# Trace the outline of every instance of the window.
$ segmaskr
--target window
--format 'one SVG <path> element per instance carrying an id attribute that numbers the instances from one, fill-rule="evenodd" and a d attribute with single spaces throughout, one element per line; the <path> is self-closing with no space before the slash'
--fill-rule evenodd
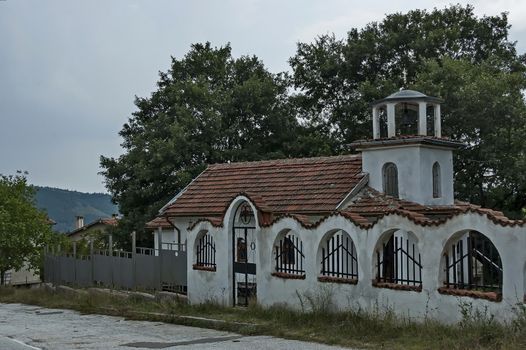
<path id="1" fill-rule="evenodd" d="M 447 244 L 444 255 L 445 275 L 444 288 L 449 289 L 474 290 L 485 292 L 491 292 L 502 293 L 502 288 L 503 268 L 500 256 L 496 248 L 490 240 L 484 235 L 477 231 L 469 231 L 451 243 Z"/>
<path id="2" fill-rule="evenodd" d="M 303 244 L 299 237 L 290 232 L 280 238 L 274 246 L 275 272 L 272 274 L 275 276 L 289 278 L 305 278 L 305 271 L 303 265 L 305 257 L 303 251 Z"/>
<path id="3" fill-rule="evenodd" d="M 378 287 L 393 288 L 393 285 L 399 285 L 394 289 L 406 290 L 421 291 L 422 285 L 422 263 L 416 237 L 410 232 L 405 233 L 400 231 L 397 231 L 387 234 L 377 247 L 375 252 L 376 266 L 376 278 L 372 284 Z"/>
<path id="4" fill-rule="evenodd" d="M 385 194 L 398 198 L 399 194 L 398 187 L 398 174 L 396 165 L 393 163 L 386 163 L 383 168 L 383 189 Z"/>
<path id="5" fill-rule="evenodd" d="M 438 162 L 433 163 L 432 174 L 433 194 L 433 198 L 440 198 L 441 196 L 441 175 L 440 166 Z"/>
<path id="6" fill-rule="evenodd" d="M 196 242 L 196 247 L 195 251 L 196 257 L 196 263 L 192 266 L 196 270 L 216 271 L 216 267 L 215 254 L 216 252 L 215 243 L 212 236 L 207 230 L 198 235 Z"/>
<path id="7" fill-rule="evenodd" d="M 358 263 L 356 249 L 352 240 L 347 233 L 342 230 L 339 230 L 329 236 L 326 240 L 322 242 L 321 249 L 321 271 L 318 280 L 324 282 L 356 283 L 358 278 Z"/>

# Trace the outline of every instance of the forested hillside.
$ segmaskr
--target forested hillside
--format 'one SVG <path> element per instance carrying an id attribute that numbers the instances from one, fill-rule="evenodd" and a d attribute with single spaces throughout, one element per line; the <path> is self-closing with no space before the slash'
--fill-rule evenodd
<path id="1" fill-rule="evenodd" d="M 100 193 L 85 193 L 55 188 L 35 186 L 36 190 L 36 201 L 37 207 L 46 211 L 51 219 L 55 221 L 54 230 L 61 232 L 66 232 L 74 229 L 75 219 L 76 216 L 84 216 L 85 225 L 101 217 L 109 217 L 113 214 L 118 212 L 118 207 L 111 202 L 111 196 Z"/>

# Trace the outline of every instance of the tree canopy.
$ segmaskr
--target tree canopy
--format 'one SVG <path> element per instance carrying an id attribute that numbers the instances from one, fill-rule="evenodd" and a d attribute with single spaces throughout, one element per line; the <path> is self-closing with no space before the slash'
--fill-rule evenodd
<path id="1" fill-rule="evenodd" d="M 207 163 L 281 158 L 296 155 L 295 131 L 298 125 L 288 100 L 286 75 L 270 73 L 256 57 L 232 58 L 230 45 L 216 48 L 207 43 L 192 45 L 191 50 L 181 59 L 172 58 L 170 71 L 160 73 L 158 88 L 149 98 L 136 98 L 137 110 L 124 126 L 120 133 L 123 139 L 124 154 L 118 158 L 101 157 L 102 173 L 106 178 L 106 184 L 124 217 L 120 224 L 125 232 L 144 232 L 144 223 L 155 216 L 158 209 L 202 171 Z"/>
<path id="2" fill-rule="evenodd" d="M 14 176 L 8 176 L 0 175 L 0 284 L 4 283 L 5 272 L 11 269 L 17 270 L 21 268 L 26 264 L 32 268 L 38 270 L 40 266 L 43 248 L 52 238 L 51 226 L 46 214 L 38 210 L 34 205 L 34 189 L 28 185 L 24 174 L 18 174 Z"/>
<path id="3" fill-rule="evenodd" d="M 372 22 L 361 29 L 351 28 L 346 39 L 338 39 L 333 35 L 321 35 L 312 43 L 299 43 L 296 54 L 289 60 L 293 71 L 293 85 L 300 93 L 295 97 L 302 117 L 329 137 L 332 149 L 337 153 L 345 149 L 345 145 L 355 140 L 370 137 L 370 122 L 371 114 L 368 105 L 371 101 L 382 98 L 403 87 L 415 83 L 418 74 L 428 59 L 439 61 L 446 57 L 465 60 L 477 64 L 492 58 L 492 63 L 502 70 L 524 69 L 524 58 L 517 55 L 514 43 L 508 40 L 509 24 L 505 13 L 498 16 L 485 16 L 481 18 L 474 15 L 473 7 L 457 5 L 431 11 L 415 10 L 404 13 L 389 14 L 380 22 Z"/>
<path id="4" fill-rule="evenodd" d="M 148 98 L 136 98 L 137 110 L 122 129 L 124 154 L 117 159 L 101 157 L 102 172 L 115 201 L 119 203 L 124 231 L 141 231 L 144 224 L 155 215 L 158 209 L 202 171 L 207 163 L 348 153 L 351 141 L 372 137 L 370 102 L 386 96 L 402 87 L 414 89 L 443 98 L 444 134 L 468 144 L 455 158 L 457 198 L 500 209 L 517 216 L 525 205 L 524 155 L 526 143 L 521 136 L 526 124 L 524 96 L 526 67 L 526 56 L 516 53 L 515 43 L 509 40 L 507 15 L 477 17 L 472 6 L 453 5 L 442 9 L 412 11 L 387 15 L 381 22 L 373 22 L 360 29 L 351 27 L 345 39 L 338 39 L 333 35 L 321 35 L 311 43 L 298 43 L 296 54 L 290 59 L 291 75 L 270 73 L 256 56 L 232 58 L 230 45 L 214 48 L 210 43 L 194 45 L 183 59 L 172 58 L 171 70 L 160 74 L 157 90 Z"/>

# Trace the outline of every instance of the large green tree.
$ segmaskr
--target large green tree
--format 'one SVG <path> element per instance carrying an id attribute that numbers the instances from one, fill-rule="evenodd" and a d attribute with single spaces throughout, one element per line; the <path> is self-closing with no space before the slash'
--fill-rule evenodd
<path id="1" fill-rule="evenodd" d="M 132 231 L 144 232 L 144 224 L 155 216 L 159 208 L 186 185 L 210 163 L 287 157 L 298 153 L 296 134 L 297 123 L 288 101 L 286 76 L 269 73 L 260 60 L 253 56 L 232 57 L 230 45 L 216 48 L 207 43 L 192 45 L 191 50 L 181 59 L 172 58 L 171 69 L 167 72 L 160 73 L 158 88 L 149 98 L 136 98 L 137 110 L 124 126 L 120 133 L 125 154 L 117 158 L 101 157 L 102 173 L 106 179 L 106 184 L 124 217 L 121 221 L 119 230 L 123 235 Z M 129 241 L 129 237 L 120 235 L 121 244 Z"/>
<path id="2" fill-rule="evenodd" d="M 290 61 L 293 71 L 293 83 L 298 92 L 294 98 L 299 115 L 310 129 L 327 136 L 327 144 L 319 153 L 340 153 L 349 151 L 348 144 L 354 140 L 371 137 L 371 112 L 368 103 L 386 96 L 402 87 L 413 88 L 445 99 L 443 110 L 445 118 L 443 125 L 445 135 L 467 143 L 467 148 L 459 152 L 455 158 L 457 198 L 501 209 L 516 216 L 525 205 L 524 196 L 525 183 L 522 174 L 526 172 L 524 157 L 525 142 L 522 137 L 525 122 L 523 98 L 526 56 L 517 54 L 514 43 L 509 40 L 507 15 L 476 17 L 472 6 L 457 5 L 431 11 L 419 10 L 387 15 L 381 22 L 374 22 L 361 29 L 351 29 L 344 40 L 337 39 L 332 35 L 319 36 L 313 43 L 299 43 L 296 55 Z"/>
<path id="3" fill-rule="evenodd" d="M 0 175 L 0 284 L 4 283 L 5 272 L 12 269 L 18 270 L 26 264 L 33 269 L 39 270 L 44 246 L 52 240 L 52 233 L 49 221 L 46 214 L 36 208 L 34 204 L 34 189 L 27 182 L 23 173 L 12 176 Z"/>
<path id="4" fill-rule="evenodd" d="M 501 70 L 498 57 L 475 64 L 467 60 L 457 60 L 445 58 L 439 62 L 432 60 L 426 62 L 412 87 L 444 98 L 443 131 L 452 138 L 463 142 L 466 146 L 455 154 L 455 173 L 457 197 L 489 207 L 504 209 L 509 216 L 522 217 L 521 209 L 526 206 L 526 161 L 524 156 L 526 152 L 526 143 L 524 137 L 526 130 L 526 107 L 522 91 L 526 90 L 526 76 L 523 70 Z"/>
<path id="5" fill-rule="evenodd" d="M 362 29 L 352 28 L 344 40 L 337 39 L 334 35 L 321 35 L 312 43 L 298 43 L 296 55 L 289 60 L 293 71 L 293 85 L 299 92 L 295 98 L 300 117 L 306 120 L 308 125 L 329 137 L 330 149 L 336 153 L 346 150 L 346 145 L 355 140 L 371 136 L 369 102 L 382 98 L 402 87 L 413 83 L 427 60 L 431 59 L 439 61 L 444 57 L 466 60 L 473 63 L 480 63 L 491 57 L 498 57 L 494 62 L 501 70 L 524 69 L 524 57 L 517 57 L 514 43 L 508 40 L 509 24 L 505 13 L 498 16 L 487 16 L 480 18 L 474 15 L 473 7 L 457 5 L 431 11 L 415 10 L 404 13 L 389 14 L 380 22 L 372 22 Z"/>

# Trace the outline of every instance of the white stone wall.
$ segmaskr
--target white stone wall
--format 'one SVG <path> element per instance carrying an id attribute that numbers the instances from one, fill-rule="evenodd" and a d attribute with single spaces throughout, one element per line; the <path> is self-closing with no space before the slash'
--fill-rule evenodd
<path id="1" fill-rule="evenodd" d="M 452 218 L 441 226 L 422 227 L 403 217 L 392 215 L 382 218 L 370 230 L 363 230 L 341 216 L 334 216 L 327 219 L 314 229 L 304 229 L 295 219 L 287 218 L 280 220 L 271 227 L 257 228 L 257 302 L 265 306 L 284 304 L 296 308 L 308 307 L 307 296 L 313 297 L 330 295 L 335 307 L 339 309 L 358 308 L 370 311 L 392 310 L 399 315 L 418 319 L 433 318 L 446 322 L 458 321 L 461 315 L 459 306 L 461 302 L 472 303 L 473 307 L 483 310 L 487 307 L 487 311 L 502 320 L 514 317 L 512 307 L 522 301 L 525 293 L 526 247 L 526 229 L 518 227 L 504 227 L 495 224 L 484 216 L 470 213 Z M 443 256 L 445 245 L 456 233 L 467 230 L 476 230 L 488 237 L 499 251 L 503 267 L 503 300 L 499 302 L 440 294 L 436 290 L 443 285 Z M 213 301 L 232 306 L 233 285 L 232 254 L 231 206 L 227 213 L 222 227 L 216 228 L 206 222 L 201 223 L 188 233 L 188 295 L 192 304 Z M 412 233 L 418 242 L 418 249 L 421 254 L 423 267 L 422 274 L 423 288 L 421 292 L 396 290 L 372 287 L 372 281 L 375 277 L 375 248 L 384 233 L 394 229 Z M 340 228 L 348 233 L 353 240 L 358 254 L 358 283 L 354 285 L 318 281 L 320 253 L 320 244 L 327 232 Z M 306 279 L 288 279 L 272 276 L 274 270 L 273 245 L 282 230 L 291 230 L 301 237 L 305 256 L 304 265 L 306 272 Z M 193 270 L 192 266 L 195 260 L 195 239 L 201 230 L 209 230 L 214 238 L 217 250 L 216 257 L 217 268 L 215 272 Z"/>
<path id="2" fill-rule="evenodd" d="M 453 177 L 453 164 L 452 151 L 448 149 L 418 145 L 408 145 L 389 148 L 385 146 L 377 149 L 366 149 L 362 151 L 362 162 L 363 172 L 369 173 L 369 186 L 383 193 L 383 180 L 382 171 L 384 164 L 391 162 L 397 165 L 399 194 L 400 198 L 409 200 L 417 203 L 431 205 L 454 205 Z M 433 198 L 432 168 L 435 162 L 440 163 L 441 173 L 441 198 Z"/>

